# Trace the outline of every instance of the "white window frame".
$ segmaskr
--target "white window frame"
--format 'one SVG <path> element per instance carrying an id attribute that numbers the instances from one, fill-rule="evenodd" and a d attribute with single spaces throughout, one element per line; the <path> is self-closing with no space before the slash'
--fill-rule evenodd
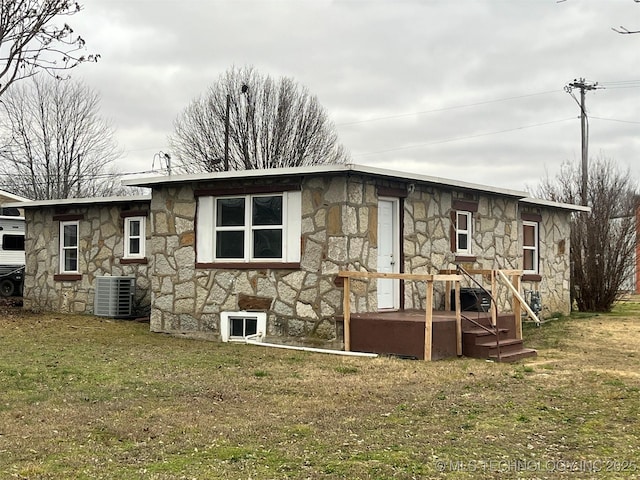
<path id="1" fill-rule="evenodd" d="M 300 240 L 302 219 L 301 214 L 301 191 L 296 191 L 254 194 L 215 196 L 202 196 L 198 198 L 197 227 L 196 237 L 197 263 L 295 263 L 300 262 L 301 252 Z M 255 226 L 251 225 L 253 197 L 282 196 L 282 225 Z M 253 232 L 260 229 L 270 229 L 275 227 L 282 230 L 282 256 L 277 258 L 255 258 L 253 250 Z M 245 222 L 243 226 L 223 227 L 216 227 L 217 199 L 245 198 Z M 216 231 L 242 231 L 244 235 L 244 251 L 242 258 L 216 258 Z"/>
<path id="2" fill-rule="evenodd" d="M 455 240 L 456 254 L 467 255 L 472 255 L 472 230 L 473 222 L 472 224 L 473 217 L 472 212 L 468 211 L 461 211 L 456 211 L 455 224 Z M 459 235 L 466 235 L 467 239 L 467 248 L 460 248 Z M 462 230 L 459 226 L 460 223 L 459 220 L 460 217 L 466 217 L 467 221 L 467 228 Z"/>
<path id="3" fill-rule="evenodd" d="M 60 221 L 59 238 L 59 266 L 61 274 L 74 274 L 79 273 L 79 265 L 80 261 L 79 250 L 79 221 Z M 76 229 L 76 245 L 64 246 L 64 230 L 66 226 L 74 226 Z M 67 252 L 73 251 L 74 249 L 76 253 L 76 270 L 66 270 L 65 267 L 66 262 L 65 261 Z"/>
<path id="4" fill-rule="evenodd" d="M 146 217 L 142 216 L 133 216 L 124 218 L 124 259 L 138 259 L 145 258 L 146 254 L 145 250 L 146 236 Z M 139 252 L 135 253 L 131 253 L 131 248 L 130 239 L 139 239 Z M 139 230 L 139 235 L 132 235 L 131 230 L 131 222 L 139 222 L 140 227 Z"/>
<path id="5" fill-rule="evenodd" d="M 523 274 L 539 274 L 539 223 L 531 221 L 522 221 L 522 236 L 523 258 Z M 534 246 L 528 246 L 524 245 L 524 230 L 525 226 L 534 227 Z M 534 251 L 533 259 L 534 269 L 528 270 L 524 269 L 524 251 Z"/>
<path id="6" fill-rule="evenodd" d="M 245 341 L 247 337 L 232 336 L 231 331 L 232 321 L 235 319 L 241 319 L 245 321 L 248 319 L 254 319 L 257 323 L 257 331 L 255 336 L 255 340 L 260 341 L 266 336 L 266 312 L 256 312 L 238 311 L 236 312 L 221 312 L 220 317 L 220 334 L 222 342 Z"/>

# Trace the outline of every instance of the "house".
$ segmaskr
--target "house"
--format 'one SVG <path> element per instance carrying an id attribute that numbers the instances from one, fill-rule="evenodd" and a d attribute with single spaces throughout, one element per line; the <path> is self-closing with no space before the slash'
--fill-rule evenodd
<path id="1" fill-rule="evenodd" d="M 93 313 L 96 278 L 102 276 L 135 276 L 137 286 L 133 301 L 134 311 L 138 316 L 148 314 L 151 294 L 148 256 L 149 233 L 147 229 L 151 196 L 130 197 L 83 198 L 35 201 L 24 204 L 26 221 L 25 249 L 27 253 L 23 297 L 24 307 L 31 310 L 76 313 Z"/>
<path id="2" fill-rule="evenodd" d="M 95 277 L 105 275 L 136 275 L 139 306 L 149 308 L 151 331 L 226 339 L 258 331 L 280 340 L 334 344 L 341 342 L 336 320 L 342 314 L 343 302 L 339 271 L 353 271 L 432 274 L 461 265 L 471 269 L 523 269 L 522 289 L 540 292 L 544 314 L 569 313 L 569 216 L 582 207 L 529 198 L 526 192 L 356 165 L 329 165 L 321 166 L 156 177 L 128 180 L 124 184 L 152 188 L 151 198 L 78 199 L 27 204 L 27 266 L 24 304 L 29 308 L 92 313 Z M 426 308 L 423 286 L 393 278 L 354 284 L 351 292 L 354 311 L 369 311 Z M 442 285 L 435 290 L 433 308 L 444 309 L 447 293 Z M 134 258 L 126 247 L 136 237 L 145 253 Z M 127 219 L 136 218 L 140 238 L 127 231 Z M 507 305 L 506 294 L 498 302 Z"/>

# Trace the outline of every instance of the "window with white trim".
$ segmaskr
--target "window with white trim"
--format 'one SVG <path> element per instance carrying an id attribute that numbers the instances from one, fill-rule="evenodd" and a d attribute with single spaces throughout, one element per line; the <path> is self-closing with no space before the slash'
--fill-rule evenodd
<path id="1" fill-rule="evenodd" d="M 300 262 L 301 196 L 299 191 L 271 194 L 255 194 L 214 197 L 204 196 L 198 198 L 197 248 L 198 262 Z"/>
<path id="2" fill-rule="evenodd" d="M 133 216 L 124 219 L 124 259 L 136 259 L 145 258 L 145 217 L 141 216 Z"/>
<path id="3" fill-rule="evenodd" d="M 472 253 L 471 248 L 472 226 L 472 212 L 466 211 L 456 211 L 455 234 L 456 235 L 455 244 L 457 254 L 469 255 Z"/>
<path id="4" fill-rule="evenodd" d="M 79 257 L 79 221 L 60 221 L 60 273 L 79 273 L 79 267 L 78 263 Z"/>
<path id="5" fill-rule="evenodd" d="M 241 311 L 239 312 L 221 312 L 220 319 L 221 320 L 220 329 L 221 340 L 224 342 L 235 341 L 244 341 L 248 337 L 254 337 L 257 341 L 266 335 L 266 312 L 249 312 Z"/>
<path id="6" fill-rule="evenodd" d="M 538 230 L 539 226 L 537 222 L 525 221 L 522 222 L 523 228 L 523 272 L 526 274 L 539 274 L 539 243 Z"/>

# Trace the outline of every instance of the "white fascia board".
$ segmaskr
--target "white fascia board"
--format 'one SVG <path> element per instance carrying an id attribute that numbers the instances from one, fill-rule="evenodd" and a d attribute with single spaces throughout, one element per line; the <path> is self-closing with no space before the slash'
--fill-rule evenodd
<path id="1" fill-rule="evenodd" d="M 151 187 L 155 185 L 191 182 L 200 182 L 212 180 L 259 178 L 278 177 L 285 176 L 340 172 L 349 170 L 348 165 L 325 165 L 305 167 L 294 167 L 232 171 L 213 172 L 205 173 L 173 175 L 169 176 L 160 176 L 123 180 L 122 184 L 128 186 L 140 186 Z"/>
<path id="2" fill-rule="evenodd" d="M 551 201 L 549 200 L 528 197 L 520 200 L 521 203 L 535 205 L 539 206 L 566 210 L 575 211 L 590 212 L 592 207 L 564 203 Z"/>
<path id="3" fill-rule="evenodd" d="M 312 175 L 351 172 L 365 174 L 374 176 L 391 178 L 403 181 L 429 184 L 477 191 L 519 198 L 527 197 L 528 193 L 523 191 L 507 189 L 423 175 L 412 173 L 353 164 L 335 164 L 304 167 L 294 167 L 270 169 L 262 169 L 179 175 L 150 177 L 124 180 L 122 185 L 133 186 L 152 187 L 156 185 L 187 182 L 200 182 L 214 180 L 259 178 Z"/>
<path id="4" fill-rule="evenodd" d="M 82 205 L 103 204 L 115 203 L 136 202 L 151 202 L 151 195 L 141 195 L 139 196 L 122 196 L 104 197 L 82 198 L 76 198 L 49 200 L 29 201 L 22 203 L 11 203 L 3 205 L 6 207 L 29 208 L 46 207 Z"/>
<path id="5" fill-rule="evenodd" d="M 482 192 L 521 198 L 526 197 L 529 193 L 522 191 L 490 186 L 444 178 L 399 171 L 359 165 L 352 165 L 352 171 L 379 176 L 384 176 L 401 180 L 418 182 L 446 187 L 452 187 L 467 190 L 473 190 Z"/>

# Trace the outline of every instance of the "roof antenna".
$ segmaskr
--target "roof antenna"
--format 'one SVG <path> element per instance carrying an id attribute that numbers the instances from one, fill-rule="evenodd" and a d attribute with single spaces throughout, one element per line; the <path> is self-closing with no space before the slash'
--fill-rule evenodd
<path id="1" fill-rule="evenodd" d="M 162 169 L 162 161 L 164 160 L 167 171 L 170 177 L 172 173 L 171 164 L 171 158 L 170 154 L 160 151 L 155 154 L 153 158 L 152 169 L 154 169 L 156 160 L 158 158 L 159 168 Z"/>

